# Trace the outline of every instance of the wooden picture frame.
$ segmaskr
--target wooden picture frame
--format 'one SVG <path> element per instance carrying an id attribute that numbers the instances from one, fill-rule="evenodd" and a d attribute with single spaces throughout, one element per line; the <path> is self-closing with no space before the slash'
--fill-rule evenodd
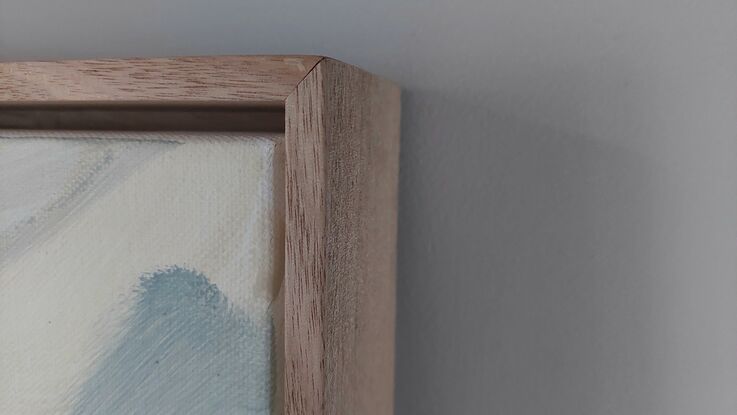
<path id="1" fill-rule="evenodd" d="M 286 159 L 284 279 L 282 288 L 283 320 L 277 342 L 283 357 L 278 359 L 277 395 L 284 397 L 277 409 L 287 414 L 388 414 L 393 412 L 395 282 L 400 93 L 395 85 L 352 66 L 327 58 L 315 56 L 225 56 L 145 59 L 112 59 L 44 62 L 0 63 L 0 129 L 169 131 L 284 131 Z"/>

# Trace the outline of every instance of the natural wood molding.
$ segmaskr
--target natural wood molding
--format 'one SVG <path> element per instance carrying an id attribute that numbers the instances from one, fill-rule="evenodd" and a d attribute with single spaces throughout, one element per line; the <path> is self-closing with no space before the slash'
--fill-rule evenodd
<path id="1" fill-rule="evenodd" d="M 354 67 L 326 58 L 318 64 L 286 100 L 287 200 L 285 295 L 286 309 L 285 327 L 286 415 L 339 414 L 367 415 L 393 413 L 393 395 L 395 286 L 398 156 L 399 149 L 400 93 L 394 85 Z"/>
<path id="2" fill-rule="evenodd" d="M 280 106 L 297 85 L 322 58 L 318 56 L 216 56 L 212 57 L 187 57 L 82 60 L 39 62 L 0 63 L 0 106 L 38 105 L 103 104 L 126 105 L 191 105 L 206 104 Z"/>

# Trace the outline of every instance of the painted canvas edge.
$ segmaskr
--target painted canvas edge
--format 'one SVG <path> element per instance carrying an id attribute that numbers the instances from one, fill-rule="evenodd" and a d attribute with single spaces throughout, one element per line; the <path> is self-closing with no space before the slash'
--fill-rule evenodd
<path id="1" fill-rule="evenodd" d="M 393 414 L 397 205 L 400 122 L 400 90 L 393 84 L 352 66 L 327 58 L 318 64 L 286 99 L 286 182 L 287 186 L 284 349 L 285 413 L 289 415 L 318 414 Z"/>
<path id="2" fill-rule="evenodd" d="M 113 137 L 110 137 L 111 134 L 106 134 L 108 139 L 112 141 L 122 140 L 123 144 L 136 140 L 153 139 L 157 142 L 161 140 L 167 143 L 173 143 L 173 138 L 176 138 L 176 135 L 158 133 L 154 134 L 150 134 L 145 138 L 127 133 L 112 133 Z M 55 133 L 46 137 L 59 139 L 70 138 L 84 138 L 101 139 L 97 133 L 93 134 L 87 133 L 82 136 L 77 136 L 76 134 L 64 133 Z M 21 139 L 28 138 L 32 138 L 43 139 L 45 135 L 44 132 L 28 132 L 20 131 L 7 138 L 17 138 Z M 281 178 L 283 172 L 283 168 L 277 168 L 274 172 L 277 177 L 274 178 L 274 185 L 273 189 L 283 189 L 283 185 Z M 274 274 L 281 277 L 284 274 L 280 267 L 283 266 L 283 258 L 281 254 L 277 257 L 269 261 L 274 261 L 278 268 Z M 269 141 L 274 143 L 278 148 L 283 142 L 283 135 L 263 137 L 264 141 Z M 281 253 L 283 244 L 282 237 L 284 233 L 277 231 L 276 234 L 280 235 L 277 242 L 278 246 L 277 252 Z M 270 152 L 280 159 L 283 157 L 283 147 L 279 150 Z M 277 199 L 281 199 L 283 192 L 277 191 L 273 194 Z M 232 138 L 227 134 L 217 134 L 221 138 Z M 284 212 L 283 207 L 279 206 L 274 212 Z M 283 217 L 280 213 L 278 222 L 283 221 Z M 45 328 L 45 319 L 43 319 L 44 327 Z M 65 261 L 57 261 L 58 264 Z M 236 136 L 241 137 L 242 133 Z M 242 169 L 237 170 L 242 173 Z M 190 135 L 186 138 L 192 138 Z M 226 181 L 218 181 L 222 183 Z M 72 237 L 68 239 L 74 240 Z M 44 275 L 48 275 L 46 272 Z"/>

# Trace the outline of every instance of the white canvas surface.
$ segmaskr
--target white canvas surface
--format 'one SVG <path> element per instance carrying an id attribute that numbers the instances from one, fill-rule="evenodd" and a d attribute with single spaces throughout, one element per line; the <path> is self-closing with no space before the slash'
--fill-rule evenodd
<path id="1" fill-rule="evenodd" d="M 64 414 L 270 414 L 272 395 L 272 330 L 271 307 L 281 279 L 281 216 L 277 212 L 281 188 L 280 136 L 263 134 L 27 133 L 0 131 L 0 410 L 2 414 L 33 415 Z"/>

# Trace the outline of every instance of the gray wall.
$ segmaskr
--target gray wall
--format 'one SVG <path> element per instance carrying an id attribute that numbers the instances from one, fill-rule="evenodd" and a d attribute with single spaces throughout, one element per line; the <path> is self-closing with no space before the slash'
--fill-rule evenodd
<path id="1" fill-rule="evenodd" d="M 0 59 L 56 58 L 237 53 L 309 53 L 330 55 L 394 79 L 404 87 L 399 283 L 397 410 L 398 414 L 664 414 L 736 414 L 737 402 L 737 4 L 732 0 L 564 0 L 542 1 L 520 0 L 303 0 L 298 2 L 230 0 L 64 0 L 0 0 Z"/>

